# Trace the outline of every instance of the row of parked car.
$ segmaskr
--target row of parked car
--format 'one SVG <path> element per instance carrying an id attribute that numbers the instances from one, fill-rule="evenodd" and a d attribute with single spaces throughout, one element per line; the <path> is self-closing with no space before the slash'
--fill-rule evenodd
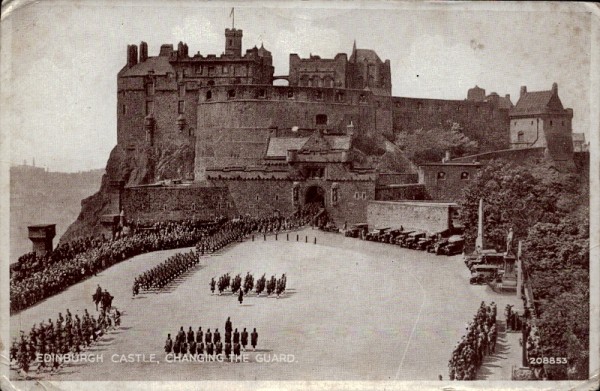
<path id="1" fill-rule="evenodd" d="M 462 253 L 464 248 L 464 239 L 461 229 L 451 229 L 431 234 L 424 231 L 414 230 L 407 230 L 402 227 L 395 229 L 387 227 L 368 230 L 368 224 L 354 224 L 350 229 L 345 231 L 345 236 L 349 237 L 360 238 L 364 240 L 393 244 L 407 248 L 430 252 L 439 255 L 453 255 Z"/>

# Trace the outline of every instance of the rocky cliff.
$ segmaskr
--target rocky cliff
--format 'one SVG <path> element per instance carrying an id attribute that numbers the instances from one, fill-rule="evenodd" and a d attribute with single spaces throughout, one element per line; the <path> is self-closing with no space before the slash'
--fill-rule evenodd
<path id="1" fill-rule="evenodd" d="M 193 148 L 187 145 L 171 145 L 140 148 L 134 151 L 127 151 L 118 145 L 113 148 L 108 160 L 105 173 L 102 179 L 100 189 L 93 195 L 81 201 L 81 211 L 75 222 L 71 224 L 60 240 L 62 242 L 69 241 L 79 237 L 99 234 L 101 229 L 99 222 L 102 215 L 119 212 L 111 209 L 109 190 L 110 181 L 117 180 L 123 180 L 126 185 L 138 185 L 154 183 L 164 179 L 193 179 L 194 152 Z"/>

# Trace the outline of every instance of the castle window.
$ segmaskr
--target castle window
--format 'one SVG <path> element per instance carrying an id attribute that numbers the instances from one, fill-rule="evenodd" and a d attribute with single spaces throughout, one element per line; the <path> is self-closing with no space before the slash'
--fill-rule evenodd
<path id="1" fill-rule="evenodd" d="M 154 83 L 152 82 L 150 82 L 146 84 L 146 94 L 150 96 L 153 95 L 154 95 Z"/>
<path id="2" fill-rule="evenodd" d="M 214 86 L 215 84 L 214 80 L 209 80 L 207 83 L 208 86 Z"/>
<path id="3" fill-rule="evenodd" d="M 178 103 L 178 114 L 183 114 L 185 111 L 185 101 L 181 100 Z"/>
<path id="4" fill-rule="evenodd" d="M 190 127 L 188 131 L 189 132 L 188 134 L 190 137 L 194 135 L 194 128 L 192 128 Z"/>
<path id="5" fill-rule="evenodd" d="M 208 90 L 206 93 L 206 100 L 211 100 L 212 98 L 212 91 Z"/>
<path id="6" fill-rule="evenodd" d="M 332 188 L 331 197 L 331 203 L 334 205 L 336 205 L 338 201 L 338 188 L 334 188 L 336 187 Z"/>
<path id="7" fill-rule="evenodd" d="M 553 122 L 554 121 L 550 120 L 550 126 L 553 126 Z"/>
<path id="8" fill-rule="evenodd" d="M 315 94 L 316 99 L 320 101 L 323 100 L 323 92 L 321 91 L 316 91 Z"/>
<path id="9" fill-rule="evenodd" d="M 222 73 L 224 74 L 228 74 L 229 72 L 229 66 L 225 65 L 222 68 Z"/>
<path id="10" fill-rule="evenodd" d="M 235 98 L 236 94 L 236 91 L 233 89 L 229 90 L 228 89 L 227 97 L 228 95 L 228 99 L 231 99 Z"/>
<path id="11" fill-rule="evenodd" d="M 208 69 L 208 74 L 209 76 L 213 76 L 215 72 L 213 71 L 215 71 L 215 67 L 213 66 L 209 66 Z"/>
<path id="12" fill-rule="evenodd" d="M 186 87 L 185 84 L 181 84 L 180 86 L 179 84 L 179 96 L 181 97 L 185 96 Z"/>
<path id="13" fill-rule="evenodd" d="M 256 195 L 256 201 L 259 201 L 259 195 Z"/>
<path id="14" fill-rule="evenodd" d="M 336 101 L 339 102 L 344 102 L 345 97 L 343 92 L 339 91 L 337 92 L 336 93 Z"/>
<path id="15" fill-rule="evenodd" d="M 469 180 L 470 174 L 469 176 L 469 172 L 462 172 L 460 177 L 462 181 L 463 180 Z"/>
<path id="16" fill-rule="evenodd" d="M 520 142 L 524 142 L 524 133 L 523 131 L 519 131 L 517 135 L 517 141 Z"/>
<path id="17" fill-rule="evenodd" d="M 355 192 L 354 194 L 354 198 L 357 199 L 359 199 L 359 192 Z"/>
<path id="18" fill-rule="evenodd" d="M 125 114 L 123 115 L 127 114 L 127 108 L 126 104 L 122 104 L 122 114 Z"/>
<path id="19" fill-rule="evenodd" d="M 202 74 L 202 66 L 197 66 L 195 70 L 197 74 Z"/>
<path id="20" fill-rule="evenodd" d="M 437 179 L 440 180 L 446 180 L 446 173 L 442 171 L 437 173 Z"/>
<path id="21" fill-rule="evenodd" d="M 266 91 L 264 89 L 260 89 L 259 91 L 258 89 L 258 98 L 264 99 L 265 97 L 266 99 Z"/>
<path id="22" fill-rule="evenodd" d="M 275 200 L 278 201 L 279 200 L 279 196 L 277 195 L 275 195 Z"/>
<path id="23" fill-rule="evenodd" d="M 287 95 L 288 99 L 294 99 L 294 91 L 292 90 L 288 90 L 288 91 Z"/>
<path id="24" fill-rule="evenodd" d="M 327 115 L 323 114 L 317 114 L 316 117 L 316 125 L 327 125 L 328 121 L 328 119 Z"/>
<path id="25" fill-rule="evenodd" d="M 363 200 L 366 200 L 366 192 L 362 192 L 361 195 Z"/>
<path id="26" fill-rule="evenodd" d="M 154 112 L 153 107 L 154 107 L 153 102 L 154 101 L 146 101 L 145 106 L 145 114 L 147 115 Z"/>
<path id="27" fill-rule="evenodd" d="M 534 122 L 534 121 L 532 119 L 531 124 L 532 126 Z"/>
<path id="28" fill-rule="evenodd" d="M 233 41 L 231 38 L 229 41 L 229 46 L 232 46 L 233 45 Z"/>
<path id="29" fill-rule="evenodd" d="M 366 95 L 364 94 L 360 94 L 359 98 L 359 102 L 362 103 L 367 103 Z"/>

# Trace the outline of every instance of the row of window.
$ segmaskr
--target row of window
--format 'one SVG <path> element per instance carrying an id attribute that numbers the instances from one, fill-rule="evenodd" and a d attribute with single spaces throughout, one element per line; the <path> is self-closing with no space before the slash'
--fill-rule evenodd
<path id="1" fill-rule="evenodd" d="M 335 102 L 346 102 L 345 92 L 338 91 L 335 95 Z M 255 99 L 265 99 L 267 96 L 265 89 L 258 89 L 255 93 Z M 227 99 L 235 99 L 237 94 L 236 89 L 231 89 L 227 91 Z M 324 100 L 324 95 L 322 91 L 314 91 L 314 98 L 319 101 Z M 213 92 L 209 89 L 205 94 L 205 100 L 209 101 L 213 99 Z M 287 99 L 295 99 L 296 95 L 294 90 L 287 90 Z M 367 98 L 365 94 L 361 94 L 359 97 L 359 103 L 367 103 Z"/>
<path id="2" fill-rule="evenodd" d="M 553 126 L 554 123 L 553 120 L 550 120 L 549 123 L 550 126 Z M 564 126 L 565 126 L 565 121 L 563 121 L 565 120 L 561 121 L 561 125 Z M 517 126 L 518 121 L 514 121 L 514 126 Z M 534 123 L 533 119 L 531 122 L 531 125 L 535 124 Z"/>
<path id="3" fill-rule="evenodd" d="M 364 192 L 355 192 L 354 195 L 354 199 L 361 200 L 366 200 L 367 198 L 366 192 L 362 191 Z"/>
<path id="4" fill-rule="evenodd" d="M 440 180 L 446 180 L 447 178 L 447 173 L 443 171 L 441 171 L 437 173 L 437 179 Z M 469 180 L 470 178 L 470 173 L 468 172 L 462 172 L 460 176 L 460 179 L 463 180 Z"/>
<path id="5" fill-rule="evenodd" d="M 154 101 L 146 101 L 144 111 L 145 115 L 149 115 L 150 113 L 154 113 Z M 183 100 L 179 100 L 178 103 L 178 114 L 184 114 L 185 112 L 185 101 Z M 127 105 L 123 103 L 122 108 L 122 114 L 127 114 Z"/>

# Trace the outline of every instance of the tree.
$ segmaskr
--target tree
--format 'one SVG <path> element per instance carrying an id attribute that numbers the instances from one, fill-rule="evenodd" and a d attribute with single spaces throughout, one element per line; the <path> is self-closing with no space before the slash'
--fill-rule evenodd
<path id="1" fill-rule="evenodd" d="M 467 249 L 472 249 L 477 235 L 479 199 L 484 198 L 484 240 L 488 248 L 493 247 L 500 249 L 505 248 L 507 231 L 512 227 L 514 232 L 514 243 L 526 237 L 528 229 L 533 222 L 557 222 L 557 194 L 549 186 L 531 174 L 526 166 L 520 166 L 501 160 L 491 162 L 477 174 L 474 180 L 470 182 L 464 190 L 463 197 L 459 203 L 461 207 L 461 220 L 466 229 L 465 234 Z"/>
<path id="2" fill-rule="evenodd" d="M 445 152 L 449 151 L 454 157 L 477 153 L 479 149 L 477 141 L 472 140 L 464 134 L 461 126 L 457 123 L 449 121 L 442 127 L 425 129 L 421 128 L 413 131 L 409 131 L 398 133 L 396 137 L 395 143 L 405 154 L 412 161 L 418 164 L 430 162 L 439 162 L 445 156 Z"/>

